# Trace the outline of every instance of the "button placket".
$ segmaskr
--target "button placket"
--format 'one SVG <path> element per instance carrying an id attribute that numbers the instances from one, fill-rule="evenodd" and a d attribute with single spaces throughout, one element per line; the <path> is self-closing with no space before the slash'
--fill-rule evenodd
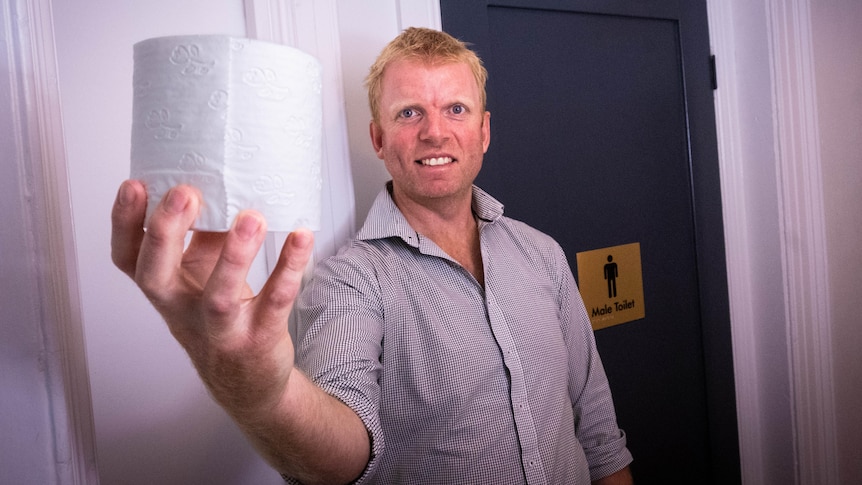
<path id="1" fill-rule="evenodd" d="M 538 437 L 527 397 L 527 390 L 525 377 L 522 364 L 512 335 L 501 309 L 495 300 L 495 296 L 491 288 L 486 288 L 486 303 L 491 327 L 502 353 L 504 363 L 509 371 L 510 381 L 510 397 L 517 432 L 522 451 L 522 460 L 528 483 L 533 484 L 539 484 L 546 483 L 538 446 Z"/>

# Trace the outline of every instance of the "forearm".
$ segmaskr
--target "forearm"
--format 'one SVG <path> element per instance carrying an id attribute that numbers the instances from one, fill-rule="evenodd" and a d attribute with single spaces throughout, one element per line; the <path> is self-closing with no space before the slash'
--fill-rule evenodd
<path id="1" fill-rule="evenodd" d="M 293 477 L 305 484 L 324 483 L 328 484 L 347 483 L 357 478 L 365 468 L 370 458 L 370 441 L 365 426 L 353 410 L 337 399 L 324 392 L 299 371 L 295 369 L 290 378 L 288 390 L 275 411 L 267 415 L 235 417 L 260 454 L 282 474 Z"/>

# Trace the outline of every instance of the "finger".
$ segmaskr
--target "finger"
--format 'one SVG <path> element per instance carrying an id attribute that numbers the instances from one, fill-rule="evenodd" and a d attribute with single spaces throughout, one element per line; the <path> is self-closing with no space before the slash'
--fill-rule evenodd
<path id="1" fill-rule="evenodd" d="M 147 198 L 145 189 L 139 181 L 133 180 L 126 180 L 120 186 L 111 213 L 112 226 L 111 245 L 112 260 L 117 267 L 131 277 L 134 277 L 137 259 L 144 234 L 143 226 L 146 212 Z"/>
<path id="2" fill-rule="evenodd" d="M 211 322 L 216 325 L 210 330 L 218 332 L 220 323 L 232 322 L 236 317 L 239 310 L 241 300 L 245 297 L 248 286 L 246 280 L 250 267 L 262 244 L 266 233 L 266 223 L 262 216 L 256 211 L 243 211 L 238 214 L 225 238 L 223 247 L 219 258 L 206 285 L 204 293 L 204 309 Z"/>
<path id="3" fill-rule="evenodd" d="M 312 253 L 314 238 L 313 233 L 306 229 L 299 229 L 289 234 L 280 254 L 279 259 L 271 275 L 258 296 L 260 317 L 260 321 L 286 321 L 301 288 L 304 273 Z"/>
<path id="4" fill-rule="evenodd" d="M 184 281 L 179 276 L 186 236 L 198 214 L 200 206 L 200 196 L 196 189 L 188 186 L 178 186 L 169 190 L 162 199 L 150 218 L 146 232 L 142 240 L 135 278 L 141 288 L 154 303 L 172 295 L 178 283 Z"/>

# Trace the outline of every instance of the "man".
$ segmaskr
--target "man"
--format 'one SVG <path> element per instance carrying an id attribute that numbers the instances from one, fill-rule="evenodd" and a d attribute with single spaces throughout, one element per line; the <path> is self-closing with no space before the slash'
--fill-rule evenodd
<path id="1" fill-rule="evenodd" d="M 124 182 L 114 207 L 113 260 L 133 278 L 166 320 L 171 331 L 188 352 L 207 387 L 275 468 L 300 483 L 584 483 L 631 483 L 625 437 L 616 424 L 611 397 L 584 308 L 561 248 L 547 236 L 502 215 L 502 205 L 473 185 L 490 141 L 490 115 L 484 108 L 485 71 L 475 54 L 449 35 L 426 29 L 407 29 L 381 53 L 367 80 L 373 116 L 370 130 L 373 145 L 392 177 L 356 238 L 336 256 L 321 264 L 299 303 L 301 318 L 296 354 L 286 324 L 312 244 L 310 232 L 301 230 L 290 234 L 277 267 L 257 297 L 251 294 L 244 277 L 265 235 L 265 222 L 256 212 L 242 212 L 227 234 L 195 233 L 185 254 L 182 241 L 200 205 L 199 195 L 188 186 L 169 190 L 144 231 L 145 190 L 138 181 Z"/>

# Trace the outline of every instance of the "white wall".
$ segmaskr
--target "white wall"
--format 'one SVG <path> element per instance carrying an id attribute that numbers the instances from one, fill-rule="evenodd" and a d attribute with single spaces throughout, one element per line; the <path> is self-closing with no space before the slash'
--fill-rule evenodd
<path id="1" fill-rule="evenodd" d="M 828 258 L 830 304 L 832 321 L 833 369 L 835 384 L 836 428 L 838 432 L 838 456 L 840 471 L 840 483 L 862 483 L 862 462 L 859 451 L 862 440 L 862 421 L 859 412 L 862 407 L 862 317 L 859 304 L 862 299 L 862 257 L 859 252 L 862 235 L 862 45 L 859 27 L 862 23 L 862 3 L 856 0 L 817 0 L 811 2 L 820 136 L 820 148 L 823 176 Z"/>
<path id="2" fill-rule="evenodd" d="M 226 483 L 280 483 L 280 479 L 254 452 L 223 412 L 211 401 L 184 354 L 159 317 L 130 280 L 113 267 L 110 261 L 110 208 L 119 182 L 128 177 L 132 88 L 132 44 L 154 36 L 201 33 L 245 34 L 242 0 L 118 0 L 107 2 L 97 0 L 53 1 L 59 75 L 80 273 L 81 293 L 101 483 L 151 484 Z"/>

